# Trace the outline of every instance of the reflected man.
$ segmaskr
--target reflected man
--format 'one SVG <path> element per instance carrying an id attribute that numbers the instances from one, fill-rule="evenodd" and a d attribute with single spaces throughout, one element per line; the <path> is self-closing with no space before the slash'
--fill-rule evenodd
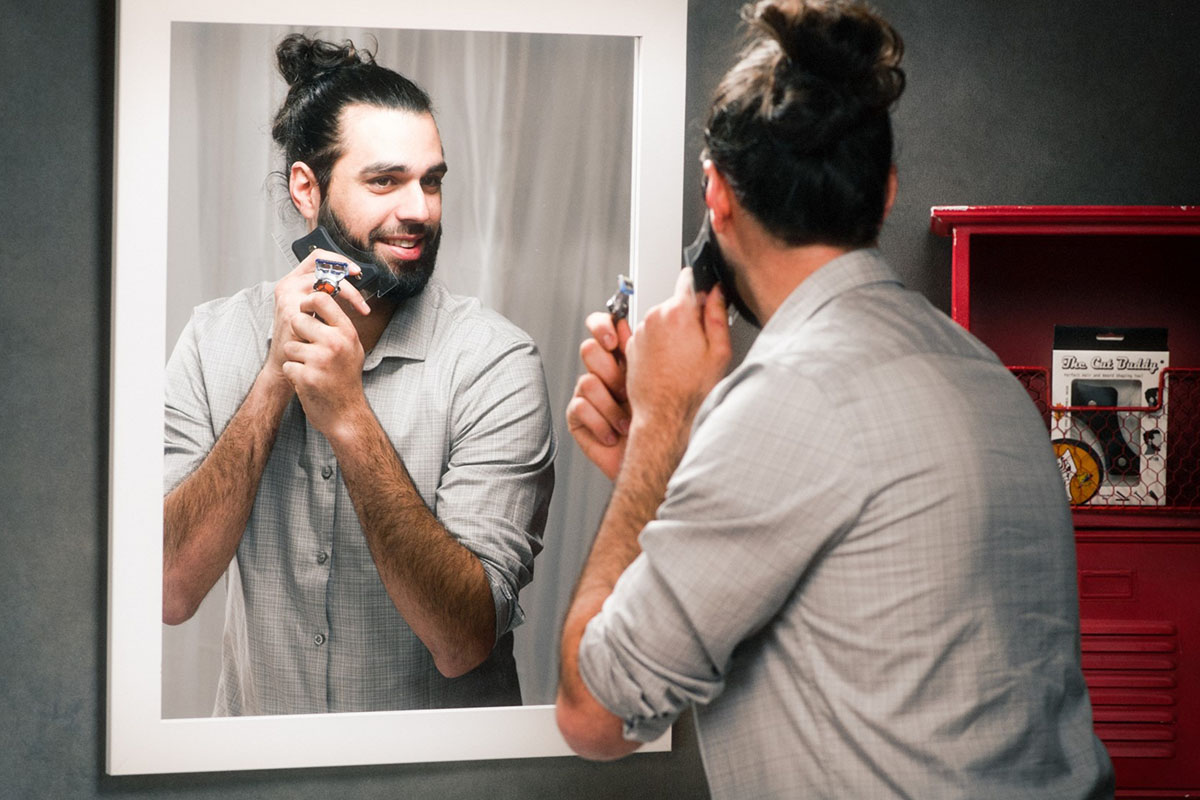
<path id="1" fill-rule="evenodd" d="M 285 277 L 197 307 L 168 362 L 166 396 L 163 617 L 171 625 L 188 619 L 220 576 L 227 575 L 226 616 L 216 715 L 276 714 L 520 704 L 520 694 L 512 652 L 512 629 L 523 620 L 517 593 L 531 578 L 553 486 L 554 439 L 541 360 L 529 336 L 473 299 L 452 296 L 432 275 L 441 232 L 441 188 L 447 168 L 429 97 L 405 77 L 375 64 L 372 54 L 294 34 L 281 41 L 275 55 L 290 90 L 274 121 L 273 135 L 284 154 L 290 199 L 311 230 L 321 224 L 341 248 L 356 247 L 397 279 L 390 290 L 366 297 L 345 280 L 334 294 L 315 290 L 316 259 L 348 262 L 340 254 L 316 249 Z"/>

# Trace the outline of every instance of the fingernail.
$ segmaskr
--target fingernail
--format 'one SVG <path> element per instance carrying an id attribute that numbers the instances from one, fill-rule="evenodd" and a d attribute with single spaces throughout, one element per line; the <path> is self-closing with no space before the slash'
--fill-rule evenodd
<path id="1" fill-rule="evenodd" d="M 617 424 L 618 429 L 622 435 L 628 434 L 630 425 L 629 419 L 620 419 Z"/>

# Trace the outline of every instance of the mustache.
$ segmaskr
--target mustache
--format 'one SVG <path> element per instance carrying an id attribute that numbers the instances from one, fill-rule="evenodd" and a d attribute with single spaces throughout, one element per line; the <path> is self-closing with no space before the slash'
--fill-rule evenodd
<path id="1" fill-rule="evenodd" d="M 400 223 L 386 227 L 380 226 L 372 230 L 368 236 L 368 240 L 372 243 L 384 239 L 399 236 L 421 236 L 431 240 L 438 232 L 438 228 L 429 224 L 412 222 L 414 223 Z"/>

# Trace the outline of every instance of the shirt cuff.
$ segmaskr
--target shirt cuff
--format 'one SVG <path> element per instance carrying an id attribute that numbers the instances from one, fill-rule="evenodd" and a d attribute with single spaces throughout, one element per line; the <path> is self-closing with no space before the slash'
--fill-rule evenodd
<path id="1" fill-rule="evenodd" d="M 607 710 L 623 720 L 623 736 L 626 740 L 646 743 L 656 740 L 668 730 L 688 703 L 671 704 L 658 708 L 653 708 L 647 699 L 652 696 L 664 697 L 672 694 L 668 687 L 660 686 L 657 691 L 641 688 L 619 658 L 615 649 L 606 638 L 602 612 L 592 619 L 586 627 L 579 648 L 579 671 L 584 684 L 596 700 Z M 654 680 L 648 670 L 641 670 L 643 680 Z"/>
<path id="2" fill-rule="evenodd" d="M 496 624 L 495 631 L 495 637 L 496 641 L 510 631 L 522 624 L 525 620 L 525 614 L 508 582 L 498 575 L 487 563 L 481 562 L 487 579 L 489 583 L 494 603 Z"/>

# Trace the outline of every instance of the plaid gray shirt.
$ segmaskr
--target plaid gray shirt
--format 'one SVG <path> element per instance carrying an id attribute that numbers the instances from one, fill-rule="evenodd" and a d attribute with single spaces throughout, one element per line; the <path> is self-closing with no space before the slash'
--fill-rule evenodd
<path id="1" fill-rule="evenodd" d="M 697 417 L 689 446 L 655 519 L 641 533 L 642 554 L 628 569 L 581 643 L 581 674 L 597 699 L 625 721 L 628 738 L 650 741 L 694 702 L 705 769 L 714 798 L 1077 798 L 1110 795 L 1112 774 L 1105 750 L 1092 731 L 1089 699 L 1081 672 L 1072 522 L 1044 426 L 1023 389 L 985 347 L 901 283 L 874 251 L 856 251 L 826 265 L 797 288 L 767 324 L 743 363 L 711 393 Z"/>
<path id="2" fill-rule="evenodd" d="M 424 500 L 442 524 L 481 560 L 495 599 L 498 643 L 489 660 L 466 676 L 449 680 L 438 674 L 430 655 L 393 606 L 380 579 L 329 443 L 308 424 L 296 398 L 287 408 L 237 554 L 227 573 L 226 621 L 216 715 L 301 713 L 520 704 L 510 630 L 522 621 L 517 592 L 531 580 L 553 484 L 554 439 L 544 375 L 536 347 L 525 333 L 475 300 L 452 296 L 435 280 L 425 291 L 397 310 L 379 342 L 366 357 L 363 372 L 364 393 Z M 165 487 L 168 492 L 199 465 L 239 407 L 265 359 L 273 322 L 273 285 L 262 284 L 229 298 L 200 305 L 182 334 L 167 367 Z"/>

